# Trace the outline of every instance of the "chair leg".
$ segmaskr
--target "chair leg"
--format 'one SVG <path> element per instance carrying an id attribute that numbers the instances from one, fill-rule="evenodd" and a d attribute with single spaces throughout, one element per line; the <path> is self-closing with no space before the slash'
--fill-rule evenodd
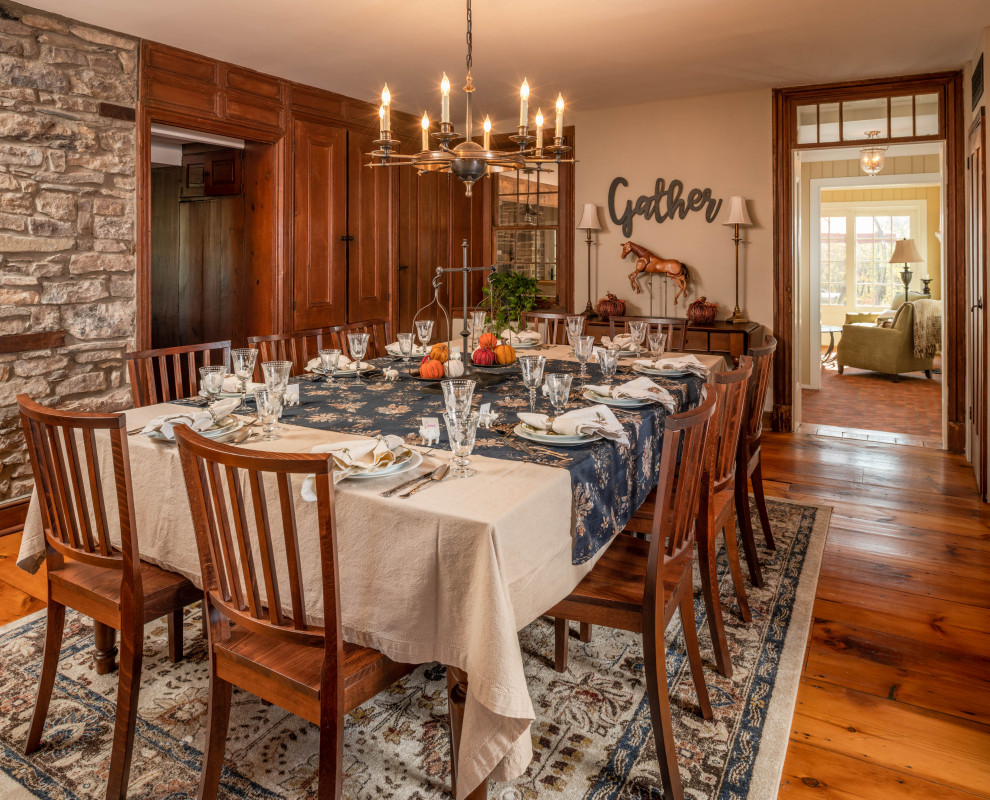
<path id="1" fill-rule="evenodd" d="M 753 490 L 767 546 L 771 550 L 777 550 L 769 520 L 764 491 L 761 462 L 758 458 L 752 476 Z"/>
<path id="2" fill-rule="evenodd" d="M 232 688 L 231 684 L 217 677 L 215 673 L 215 665 L 211 664 L 209 693 L 209 703 L 206 736 L 200 782 L 197 795 L 198 800 L 215 800 L 222 771 L 229 720 Z M 321 746 L 321 758 L 323 749 Z"/>
<path id="3" fill-rule="evenodd" d="M 931 369 L 926 369 L 928 370 L 924 370 L 924 372 L 927 378 L 931 380 L 933 378 L 933 374 Z"/>
<path id="4" fill-rule="evenodd" d="M 694 603 L 692 586 L 689 581 L 686 589 L 679 603 L 687 652 L 701 712 L 704 719 L 710 720 L 714 717 L 705 680 L 694 614 Z"/>
<path id="5" fill-rule="evenodd" d="M 108 800 L 126 800 L 137 715 L 143 654 L 143 624 L 136 623 L 129 625 L 122 620 L 122 628 L 120 640 L 119 676 L 112 749 L 106 796 Z"/>
<path id="6" fill-rule="evenodd" d="M 644 664 L 656 750 L 660 768 L 664 800 L 683 800 L 684 796 L 677 760 L 676 745 L 673 734 L 670 701 L 666 673 L 663 631 L 656 632 L 650 625 L 644 632 Z"/>
<path id="7" fill-rule="evenodd" d="M 701 580 L 702 593 L 706 608 L 706 612 L 718 672 L 726 678 L 732 678 L 732 666 L 725 633 L 718 587 L 716 556 L 714 544 L 707 530 L 707 521 L 703 522 L 699 520 L 696 525 L 696 539 L 698 547 L 698 563 Z"/>
<path id="8" fill-rule="evenodd" d="M 555 660 L 554 667 L 556 671 L 563 673 L 567 671 L 568 653 L 569 625 L 569 620 L 559 618 L 554 618 L 555 632 Z"/>
<path id="9" fill-rule="evenodd" d="M 734 492 L 736 513 L 739 524 L 744 551 L 752 584 L 760 589 L 764 584 L 752 526 L 747 483 L 745 476 L 746 465 L 737 466 L 737 472 Z"/>
<path id="10" fill-rule="evenodd" d="M 167 615 L 168 633 L 168 642 L 169 656 L 171 663 L 177 663 L 183 659 L 183 609 L 180 608 L 175 610 Z"/>
<path id="11" fill-rule="evenodd" d="M 730 516 L 723 530 L 726 546 L 726 551 L 741 616 L 744 622 L 750 622 L 752 618 L 745 586 L 743 581 L 735 533 L 735 521 Z"/>
<path id="12" fill-rule="evenodd" d="M 203 638 L 208 642 L 209 640 L 209 616 L 206 602 L 205 600 L 200 603 L 201 607 L 201 626 Z"/>
<path id="13" fill-rule="evenodd" d="M 583 643 L 589 643 L 592 641 L 593 631 L 593 626 L 589 623 L 580 622 L 579 640 Z"/>
<path id="14" fill-rule="evenodd" d="M 38 749 L 47 715 L 57 670 L 63 636 L 65 615 L 65 606 L 49 599 L 47 613 L 45 644 L 38 693 L 25 747 L 25 753 L 30 754 Z"/>

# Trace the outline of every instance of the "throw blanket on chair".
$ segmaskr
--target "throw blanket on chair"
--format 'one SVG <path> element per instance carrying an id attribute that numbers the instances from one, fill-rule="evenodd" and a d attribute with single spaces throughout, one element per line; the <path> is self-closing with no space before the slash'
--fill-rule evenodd
<path id="1" fill-rule="evenodd" d="M 913 335 L 914 357 L 919 358 L 933 357 L 941 346 L 941 302 L 934 300 L 914 300 L 914 328 Z"/>

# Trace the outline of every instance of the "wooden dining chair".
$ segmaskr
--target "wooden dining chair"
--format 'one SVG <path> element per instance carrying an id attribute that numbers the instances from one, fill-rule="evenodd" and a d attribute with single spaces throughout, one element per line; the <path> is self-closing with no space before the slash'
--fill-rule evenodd
<path id="1" fill-rule="evenodd" d="M 767 509 L 763 483 L 760 446 L 764 408 L 768 390 L 772 360 L 778 343 L 773 336 L 767 336 L 760 348 L 750 348 L 748 352 L 754 363 L 748 386 L 746 415 L 737 450 L 738 461 L 735 494 L 736 512 L 739 519 L 741 537 L 752 583 L 759 588 L 764 585 L 756 548 L 750 513 L 748 484 L 751 483 L 767 547 L 771 550 L 776 549 Z"/>
<path id="2" fill-rule="evenodd" d="M 125 357 L 127 364 L 132 395 L 135 408 L 192 396 L 199 391 L 199 367 L 212 365 L 230 367 L 231 340 L 148 350 L 127 353 Z"/>
<path id="3" fill-rule="evenodd" d="M 368 333 L 370 337 L 367 358 L 379 357 L 385 354 L 385 347 L 391 339 L 391 327 L 388 321 L 379 319 L 350 323 L 343 325 L 261 336 L 252 336 L 247 339 L 248 345 L 259 350 L 258 365 L 268 361 L 292 361 L 292 375 L 306 373 L 308 361 L 318 357 L 320 349 L 339 349 L 347 356 L 349 352 L 347 333 Z"/>
<path id="4" fill-rule="evenodd" d="M 37 698 L 24 749 L 28 755 L 39 748 L 59 662 L 66 606 L 94 619 L 94 625 L 120 631 L 119 680 L 106 798 L 113 800 L 126 797 L 136 721 L 144 644 L 144 624 L 167 615 L 170 658 L 174 663 L 182 659 L 182 608 L 204 596 L 186 578 L 140 561 L 124 415 L 58 411 L 41 406 L 22 393 L 17 398 L 40 503 L 47 554 L 47 616 L 45 645 Z M 97 432 L 109 434 L 115 486 L 104 488 L 97 450 Z M 120 532 L 120 546 L 112 544 L 106 494 L 114 494 Z"/>
<path id="5" fill-rule="evenodd" d="M 742 356 L 736 369 L 715 376 L 715 389 L 718 395 L 718 404 L 709 429 L 696 526 L 696 534 L 702 590 L 718 671 L 725 677 L 732 677 L 732 668 L 723 621 L 717 569 L 717 537 L 722 531 L 729 565 L 742 620 L 749 622 L 752 618 L 743 581 L 737 545 L 734 511 L 735 486 L 737 479 L 737 448 L 745 414 L 748 384 L 753 368 L 753 358 Z"/>
<path id="6" fill-rule="evenodd" d="M 209 624 L 210 699 L 199 798 L 215 798 L 221 773 L 230 711 L 232 686 L 236 686 L 320 726 L 318 798 L 341 798 L 344 716 L 416 667 L 393 662 L 378 651 L 344 642 L 341 627 L 332 460 L 325 455 L 250 452 L 209 441 L 182 425 L 175 429 L 197 539 Z M 300 480 L 314 474 L 318 521 L 308 540 L 301 543 L 294 507 Z M 318 558 L 321 562 L 323 623 L 315 626 L 306 620 L 321 612 L 306 605 L 302 577 L 302 559 Z M 276 565 L 285 563 L 288 575 L 280 575 Z"/>
<path id="7" fill-rule="evenodd" d="M 541 330 L 545 344 L 569 344 L 566 322 L 567 318 L 576 315 L 554 312 L 531 311 L 522 313 L 521 320 L 529 327 Z M 586 332 L 587 318 L 582 327 L 582 334 Z"/>
<path id="8" fill-rule="evenodd" d="M 688 320 L 684 318 L 616 316 L 609 319 L 610 332 L 609 337 L 613 340 L 618 333 L 628 333 L 627 324 L 631 321 L 647 321 L 651 326 L 659 325 L 667 336 L 665 352 L 685 352 Z"/>
<path id="9" fill-rule="evenodd" d="M 555 618 L 555 669 L 566 671 L 570 619 L 643 634 L 644 662 L 655 739 L 665 798 L 683 799 L 672 728 L 672 720 L 666 679 L 664 631 L 679 608 L 687 651 L 702 717 L 712 719 L 712 710 L 704 678 L 695 622 L 692 579 L 695 527 L 708 431 L 717 403 L 716 386 L 706 385 L 706 397 L 695 409 L 666 417 L 655 513 L 649 542 L 634 536 L 617 535 L 590 571 L 568 597 L 546 613 Z"/>
<path id="10" fill-rule="evenodd" d="M 392 341 L 391 323 L 383 318 L 353 322 L 341 327 L 340 333 L 341 339 L 341 348 L 346 354 L 347 350 L 347 333 L 368 333 L 370 337 L 367 358 L 376 358 L 386 355 L 386 345 Z"/>

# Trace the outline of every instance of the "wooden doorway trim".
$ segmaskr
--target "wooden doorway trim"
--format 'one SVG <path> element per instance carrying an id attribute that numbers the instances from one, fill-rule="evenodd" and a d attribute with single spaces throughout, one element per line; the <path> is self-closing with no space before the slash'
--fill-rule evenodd
<path id="1" fill-rule="evenodd" d="M 987 321 L 987 304 L 990 297 L 990 278 L 987 271 L 988 244 L 987 240 L 986 115 L 982 106 L 968 131 L 967 156 L 970 220 L 967 229 L 967 242 L 969 253 L 969 292 L 966 298 L 969 328 L 973 350 L 969 357 L 972 362 L 972 377 L 969 382 L 971 393 L 967 398 L 971 428 L 969 438 L 970 460 L 975 471 L 980 498 L 986 502 L 988 493 L 988 404 L 987 356 L 990 345 Z"/>
<path id="2" fill-rule="evenodd" d="M 773 331 L 779 342 L 774 361 L 772 426 L 774 431 L 791 431 L 793 423 L 794 366 L 796 314 L 794 265 L 796 245 L 793 222 L 796 205 L 793 151 L 798 148 L 796 110 L 799 105 L 895 95 L 939 93 L 942 112 L 940 139 L 945 141 L 945 261 L 943 265 L 942 295 L 945 309 L 945 338 L 950 345 L 943 357 L 943 373 L 947 395 L 948 430 L 946 444 L 950 451 L 961 452 L 965 445 L 965 348 L 966 308 L 964 156 L 965 137 L 962 72 L 951 72 L 780 89 L 773 92 L 774 287 Z M 899 141 L 930 141 L 934 137 L 915 137 Z M 850 144 L 838 142 L 827 146 L 836 147 Z"/>

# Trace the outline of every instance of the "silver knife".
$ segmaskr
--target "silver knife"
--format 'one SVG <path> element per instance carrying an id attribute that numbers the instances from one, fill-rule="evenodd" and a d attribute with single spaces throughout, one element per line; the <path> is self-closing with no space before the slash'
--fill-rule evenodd
<path id="1" fill-rule="evenodd" d="M 383 497 L 390 497 L 399 492 L 417 483 L 427 481 L 437 472 L 442 468 L 438 466 L 433 472 L 421 474 L 411 479 L 406 481 L 391 489 L 379 494 Z"/>
<path id="2" fill-rule="evenodd" d="M 442 481 L 446 476 L 449 470 L 449 464 L 442 464 L 432 473 L 428 479 L 422 482 L 400 495 L 400 499 L 404 499 L 409 497 L 423 487 L 433 483 Z"/>

